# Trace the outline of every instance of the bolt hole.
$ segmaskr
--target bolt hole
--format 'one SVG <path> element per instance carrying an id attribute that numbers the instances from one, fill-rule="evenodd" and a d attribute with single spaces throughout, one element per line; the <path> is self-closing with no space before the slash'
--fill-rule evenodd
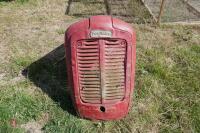
<path id="1" fill-rule="evenodd" d="M 101 112 L 105 112 L 105 107 L 101 106 L 100 109 Z"/>
<path id="2" fill-rule="evenodd" d="M 126 45 L 126 42 L 124 40 L 121 44 L 122 46 Z"/>
<path id="3" fill-rule="evenodd" d="M 83 45 L 80 43 L 78 43 L 78 47 L 81 47 Z"/>

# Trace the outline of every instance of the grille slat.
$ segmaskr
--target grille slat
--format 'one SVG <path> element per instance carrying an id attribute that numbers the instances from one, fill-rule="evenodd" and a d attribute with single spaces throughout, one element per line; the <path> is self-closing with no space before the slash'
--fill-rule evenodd
<path id="1" fill-rule="evenodd" d="M 87 57 L 80 57 L 79 55 L 78 59 L 81 60 L 98 60 L 98 57 L 96 56 L 91 57 L 85 56 Z"/>
<path id="2" fill-rule="evenodd" d="M 81 53 L 94 53 L 98 52 L 98 50 L 93 48 L 94 49 L 90 49 L 86 48 L 88 49 L 84 49 L 80 50 L 79 48 L 78 52 Z"/>
<path id="3" fill-rule="evenodd" d="M 105 94 L 112 94 L 113 96 L 113 93 L 118 94 L 118 93 L 121 94 L 123 92 L 119 91 L 119 89 L 116 90 L 112 90 L 108 92 L 105 92 Z"/>
<path id="4" fill-rule="evenodd" d="M 120 61 L 120 63 L 124 60 L 122 59 L 117 59 L 113 60 L 105 60 L 106 63 L 119 63 Z"/>
<path id="5" fill-rule="evenodd" d="M 79 64 L 91 64 L 93 65 L 99 62 L 92 60 L 94 61 L 88 60 L 90 61 L 79 61 Z"/>
<path id="6" fill-rule="evenodd" d="M 124 96 L 125 90 L 125 72 L 126 49 L 126 43 L 122 42 L 124 41 L 119 39 L 113 40 L 105 40 L 101 39 L 103 40 L 86 40 L 82 41 L 77 44 L 77 58 L 79 78 L 80 90 L 81 97 L 84 102 L 91 103 L 100 103 L 108 101 L 109 102 L 116 102 L 122 100 Z"/>
<path id="7" fill-rule="evenodd" d="M 89 53 L 85 54 L 76 54 L 80 57 L 84 57 L 91 56 L 98 56 L 98 54 L 96 53 Z"/>
<path id="8" fill-rule="evenodd" d="M 81 75 L 80 78 L 89 78 L 87 79 L 91 78 L 95 78 L 99 79 L 99 77 L 95 75 Z"/>
<path id="9" fill-rule="evenodd" d="M 89 71 L 94 72 L 99 70 L 99 68 L 97 67 L 86 68 L 84 67 L 85 68 L 80 67 L 79 70 L 82 71 Z"/>
<path id="10" fill-rule="evenodd" d="M 84 91 L 93 92 L 99 92 L 99 87 L 98 88 L 92 87 L 94 88 L 88 88 L 83 90 L 82 93 L 84 93 Z M 99 94 L 101 93 L 97 93 Z"/>
<path id="11" fill-rule="evenodd" d="M 122 66 L 118 66 L 114 65 L 110 66 L 112 65 L 106 65 L 106 71 L 110 72 L 108 71 L 111 70 L 116 70 L 117 68 L 117 70 L 125 68 Z"/>

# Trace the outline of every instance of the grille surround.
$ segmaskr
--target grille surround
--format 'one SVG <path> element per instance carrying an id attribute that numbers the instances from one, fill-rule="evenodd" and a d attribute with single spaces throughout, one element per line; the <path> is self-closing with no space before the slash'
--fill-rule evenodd
<path id="1" fill-rule="evenodd" d="M 80 95 L 82 102 L 89 103 L 99 104 L 108 103 L 114 103 L 123 100 L 125 95 L 126 85 L 126 79 L 127 47 L 127 42 L 122 39 L 94 39 L 92 40 L 84 40 L 78 41 L 76 54 L 77 56 L 77 63 L 78 75 L 79 89 Z"/>

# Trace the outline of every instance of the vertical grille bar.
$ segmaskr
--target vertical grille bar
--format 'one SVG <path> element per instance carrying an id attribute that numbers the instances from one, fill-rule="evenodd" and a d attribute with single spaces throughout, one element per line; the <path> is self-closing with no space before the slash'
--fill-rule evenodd
<path id="1" fill-rule="evenodd" d="M 105 69 L 103 68 L 105 68 L 105 64 L 104 59 L 105 61 L 105 57 L 104 48 L 105 50 L 104 40 L 99 40 L 100 55 L 100 66 L 101 80 L 101 102 L 104 103 L 104 101 L 105 93 L 104 95 L 105 90 L 104 92 L 105 86 L 105 77 L 104 79 L 105 75 L 104 77 L 105 73 Z"/>

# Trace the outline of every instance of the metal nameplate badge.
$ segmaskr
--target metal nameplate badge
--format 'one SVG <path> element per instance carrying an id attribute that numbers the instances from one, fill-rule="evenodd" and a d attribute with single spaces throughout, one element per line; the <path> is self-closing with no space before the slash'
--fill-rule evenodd
<path id="1" fill-rule="evenodd" d="M 99 38 L 102 37 L 112 37 L 112 32 L 111 31 L 101 30 L 92 30 L 90 34 L 91 37 Z"/>

